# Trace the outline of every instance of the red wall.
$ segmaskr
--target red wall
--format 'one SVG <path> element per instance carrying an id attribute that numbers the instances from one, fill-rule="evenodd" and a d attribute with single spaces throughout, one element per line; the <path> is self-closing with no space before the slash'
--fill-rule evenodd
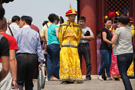
<path id="1" fill-rule="evenodd" d="M 96 38 L 97 24 L 97 0 L 79 0 L 80 4 L 79 2 L 80 9 L 79 14 L 80 12 L 80 16 L 85 16 L 86 18 L 86 26 L 90 27 L 91 28 L 93 33 L 94 33 L 95 39 L 91 41 L 90 42 L 91 56 L 92 71 L 92 74 L 95 75 L 97 74 L 97 62 L 96 47 Z M 84 61 L 83 59 L 82 66 L 83 70 L 82 71 L 83 74 L 86 74 L 86 66 Z"/>

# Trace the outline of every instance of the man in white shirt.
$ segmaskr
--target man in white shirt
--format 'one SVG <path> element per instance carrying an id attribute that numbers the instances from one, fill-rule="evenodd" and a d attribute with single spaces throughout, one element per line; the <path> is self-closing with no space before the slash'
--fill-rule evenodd
<path id="1" fill-rule="evenodd" d="M 14 35 L 17 29 L 18 30 L 19 29 L 19 25 L 20 17 L 18 16 L 13 16 L 12 19 L 12 23 L 9 25 L 7 30 L 6 33 L 12 36 L 14 36 Z"/>

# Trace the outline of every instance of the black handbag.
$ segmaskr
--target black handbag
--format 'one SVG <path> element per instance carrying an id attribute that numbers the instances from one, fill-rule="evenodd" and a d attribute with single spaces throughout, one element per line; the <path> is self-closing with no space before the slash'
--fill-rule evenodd
<path id="1" fill-rule="evenodd" d="M 89 31 L 85 31 L 87 32 L 83 35 L 86 36 L 90 36 L 90 32 Z"/>

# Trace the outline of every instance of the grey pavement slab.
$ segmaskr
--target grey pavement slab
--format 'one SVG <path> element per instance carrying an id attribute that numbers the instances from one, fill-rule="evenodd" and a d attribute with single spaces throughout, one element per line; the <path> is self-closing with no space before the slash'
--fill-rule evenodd
<path id="1" fill-rule="evenodd" d="M 85 81 L 81 84 L 61 84 L 61 81 L 46 81 L 45 88 L 41 90 L 124 90 L 124 86 L 123 85 L 122 80 L 118 81 L 112 80 L 114 81 L 100 81 L 97 79 L 93 79 L 89 81 Z M 135 90 L 135 79 L 130 79 L 133 89 L 134 90 Z M 38 81 L 34 80 L 34 90 L 37 90 L 37 82 Z"/>

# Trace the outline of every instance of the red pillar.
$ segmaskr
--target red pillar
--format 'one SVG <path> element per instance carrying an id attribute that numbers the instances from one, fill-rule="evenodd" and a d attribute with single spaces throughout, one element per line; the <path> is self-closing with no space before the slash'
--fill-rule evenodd
<path id="1" fill-rule="evenodd" d="M 97 27 L 96 22 L 96 16 L 97 18 L 96 14 L 97 16 L 96 9 L 97 11 L 96 6 L 97 3 L 95 2 L 98 0 L 79 0 L 80 3 L 79 4 L 80 7 L 78 8 L 80 8 L 79 13 L 80 11 L 80 16 L 85 16 L 86 18 L 86 26 L 90 27 L 93 33 L 94 33 L 95 39 L 91 41 L 90 42 L 91 57 L 92 71 L 92 75 L 96 75 L 97 73 L 97 55 L 96 50 L 97 52 L 96 47 L 96 30 L 97 32 L 96 27 Z M 83 74 L 86 74 L 86 71 L 84 61 L 83 64 L 82 68 Z"/>

